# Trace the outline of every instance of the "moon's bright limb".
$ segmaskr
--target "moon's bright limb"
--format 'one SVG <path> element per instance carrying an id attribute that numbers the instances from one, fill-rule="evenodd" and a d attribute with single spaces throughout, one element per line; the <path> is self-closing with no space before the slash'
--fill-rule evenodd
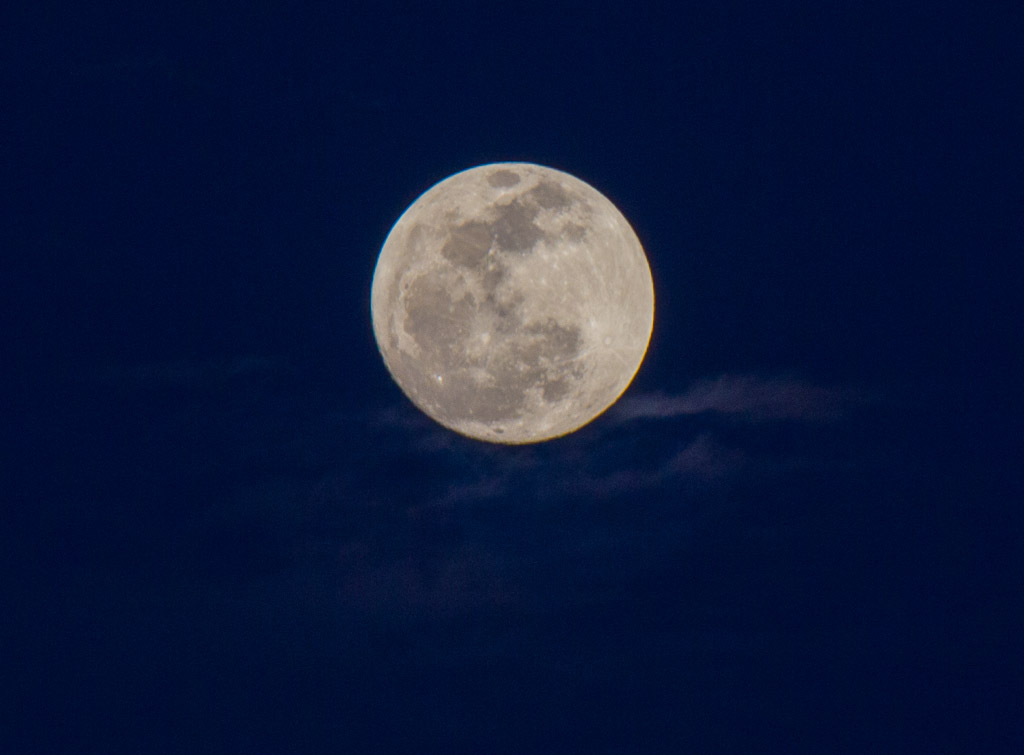
<path id="1" fill-rule="evenodd" d="M 650 270 L 643 249 L 630 225 L 610 201 L 591 186 L 564 172 L 528 163 L 496 163 L 469 169 L 441 181 L 418 198 L 400 217 L 386 239 L 374 273 L 371 300 L 374 333 L 384 361 L 399 386 L 417 407 L 441 424 L 464 435 L 491 442 L 526 443 L 550 439 L 577 430 L 608 408 L 625 391 L 643 360 L 653 327 L 654 295 Z"/>

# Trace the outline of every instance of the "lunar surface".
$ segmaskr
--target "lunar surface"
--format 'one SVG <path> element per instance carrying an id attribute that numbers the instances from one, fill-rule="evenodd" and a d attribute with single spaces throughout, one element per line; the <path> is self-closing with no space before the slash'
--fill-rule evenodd
<path id="1" fill-rule="evenodd" d="M 388 370 L 412 403 L 439 423 L 471 438 L 498 443 L 530 443 L 561 436 L 582 427 L 608 408 L 625 391 L 643 360 L 653 327 L 654 297 L 651 275 L 643 249 L 629 223 L 609 200 L 589 185 L 564 172 L 529 163 L 499 163 L 472 168 L 445 179 L 421 195 L 398 220 L 386 239 L 373 276 L 371 303 L 374 334 Z"/>

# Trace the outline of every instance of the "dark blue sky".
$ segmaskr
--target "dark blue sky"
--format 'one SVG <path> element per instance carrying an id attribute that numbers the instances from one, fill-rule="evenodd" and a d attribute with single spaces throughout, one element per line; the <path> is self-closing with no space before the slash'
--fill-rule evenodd
<path id="1" fill-rule="evenodd" d="M 2 24 L 2 233 L 9 473 L 1 540 L 5 581 L 2 674 L 11 752 L 1017 752 L 1022 738 L 1019 433 L 1022 147 L 1021 13 L 962 3 L 884 3 L 848 8 L 799 2 L 689 6 L 447 3 L 287 6 L 271 3 L 14 12 Z M 472 165 L 508 159 L 541 163 L 578 175 L 618 204 L 645 246 L 654 276 L 657 314 L 648 357 L 623 401 L 580 433 L 535 447 L 493 447 L 453 435 L 420 415 L 391 381 L 372 339 L 368 293 L 378 250 L 399 214 L 431 184 Z"/>

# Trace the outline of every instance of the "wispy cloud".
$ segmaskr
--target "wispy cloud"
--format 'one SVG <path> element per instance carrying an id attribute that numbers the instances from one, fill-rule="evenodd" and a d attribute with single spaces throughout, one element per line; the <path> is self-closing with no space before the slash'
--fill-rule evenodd
<path id="1" fill-rule="evenodd" d="M 357 406 L 344 395 L 310 390 L 288 365 L 257 357 L 228 356 L 215 360 L 152 363 L 111 368 L 91 378 L 107 386 L 97 395 L 161 395 L 161 402 L 140 401 L 133 447 L 119 454 L 145 474 L 125 478 L 152 501 L 131 527 L 131 509 L 88 532 L 98 574 L 121 573 L 131 585 L 142 567 L 183 605 L 229 595 L 280 615 L 317 609 L 313 620 L 369 636 L 414 627 L 470 626 L 467 617 L 485 616 L 497 628 L 507 615 L 554 616 L 626 600 L 632 590 L 710 536 L 759 488 L 776 495 L 798 461 L 831 466 L 829 445 L 814 442 L 845 431 L 838 421 L 864 399 L 858 392 L 787 377 L 723 375 L 674 391 L 625 396 L 607 415 L 577 432 L 549 443 L 509 447 L 474 441 L 440 427 L 398 395 L 386 407 Z M 414 633 L 416 657 L 501 653 L 475 635 L 452 650 L 441 632 Z M 737 526 L 756 528 L 758 519 L 740 519 Z"/>
<path id="2" fill-rule="evenodd" d="M 178 529 L 176 549 L 193 555 L 183 573 L 219 579 L 284 580 L 317 573 L 327 591 L 352 612 L 395 617 L 454 616 L 482 605 L 507 606 L 522 600 L 541 601 L 534 589 L 553 573 L 564 574 L 565 591 L 550 591 L 553 604 L 588 587 L 598 591 L 624 584 L 625 569 L 646 567 L 662 553 L 673 553 L 702 516 L 714 516 L 699 505 L 782 469 L 810 444 L 760 443 L 772 420 L 807 423 L 801 439 L 836 429 L 813 424 L 836 420 L 864 399 L 859 393 L 788 378 L 727 375 L 699 381 L 681 392 L 627 395 L 606 417 L 563 439 L 538 445 L 502 446 L 474 441 L 441 428 L 403 400 L 386 409 L 355 408 L 335 397 L 305 392 L 299 384 L 285 380 L 285 391 L 264 392 L 267 377 L 291 375 L 286 367 L 259 358 L 231 357 L 207 362 L 158 363 L 111 370 L 100 378 L 140 388 L 219 385 L 239 381 L 250 398 L 243 411 L 223 405 L 219 394 L 182 399 L 183 419 L 162 415 L 151 456 L 163 455 L 155 469 L 173 471 L 176 483 L 204 493 L 210 479 L 220 487 L 205 494 Z M 749 422 L 745 427 L 671 420 L 701 413 L 715 413 Z M 167 449 L 177 449 L 184 472 L 166 459 Z M 138 448 L 132 458 L 145 458 L 147 448 Z"/>
<path id="3" fill-rule="evenodd" d="M 753 424 L 783 421 L 817 425 L 836 422 L 869 398 L 865 392 L 843 387 L 826 387 L 793 377 L 762 377 L 754 375 L 726 375 L 698 381 L 681 393 L 651 393 L 627 396 L 612 408 L 603 421 L 554 443 L 511 448 L 471 441 L 439 427 L 408 405 L 377 414 L 371 421 L 401 445 L 400 435 L 411 453 L 436 459 L 443 467 L 453 459 L 472 460 L 470 465 L 452 469 L 446 485 L 432 492 L 428 505 L 457 506 L 498 499 L 513 489 L 530 491 L 529 496 L 536 499 L 562 495 L 606 498 L 649 490 L 671 483 L 674 488 L 697 489 L 726 483 L 751 464 L 764 464 L 751 456 L 750 449 L 736 446 L 737 438 L 723 440 L 714 429 L 664 428 L 653 434 L 642 431 L 644 420 L 666 420 L 693 415 L 716 414 Z"/>
<path id="4" fill-rule="evenodd" d="M 825 423 L 837 423 L 869 398 L 866 393 L 843 387 L 826 387 L 792 377 L 725 375 L 700 381 L 677 393 L 650 393 L 625 397 L 600 421 L 553 443 L 508 447 L 472 441 L 440 428 L 407 404 L 365 416 L 371 433 L 379 434 L 385 459 L 376 466 L 385 470 L 405 468 L 418 479 L 414 487 L 403 483 L 403 475 L 381 477 L 375 484 L 377 501 L 369 507 L 383 518 L 399 502 L 395 530 L 356 531 L 351 536 L 364 555 L 354 561 L 342 559 L 343 594 L 356 609 L 437 615 L 528 600 L 532 606 L 564 600 L 565 593 L 554 590 L 550 599 L 533 588 L 538 580 L 548 585 L 552 573 L 560 574 L 576 599 L 585 600 L 624 588 L 631 572 L 677 552 L 694 532 L 714 521 L 719 509 L 701 503 L 728 499 L 728 492 L 785 476 L 809 444 L 761 443 L 774 421 L 806 425 L 795 434 L 803 439 L 836 430 Z M 737 432 L 736 424 L 672 422 L 674 418 L 715 413 L 747 424 Z M 410 560 L 404 548 L 413 541 L 418 557 Z M 818 462 L 828 465 L 827 452 Z"/>
<path id="5" fill-rule="evenodd" d="M 664 455 L 652 464 L 622 464 L 616 469 L 601 471 L 582 469 L 562 481 L 566 493 L 600 497 L 607 497 L 651 489 L 667 483 L 686 483 L 692 486 L 702 486 L 724 478 L 741 467 L 744 461 L 744 454 L 738 450 L 726 448 L 712 439 L 708 434 L 703 434 Z"/>
<path id="6" fill-rule="evenodd" d="M 683 392 L 675 394 L 657 392 L 627 396 L 612 411 L 612 416 L 622 420 L 645 418 L 668 418 L 706 413 L 716 413 L 736 416 L 751 421 L 791 420 L 817 422 L 837 421 L 851 406 L 864 402 L 866 396 L 850 389 L 822 387 L 799 379 L 782 377 L 764 378 L 752 375 L 724 375 L 719 377 L 699 381 Z"/>

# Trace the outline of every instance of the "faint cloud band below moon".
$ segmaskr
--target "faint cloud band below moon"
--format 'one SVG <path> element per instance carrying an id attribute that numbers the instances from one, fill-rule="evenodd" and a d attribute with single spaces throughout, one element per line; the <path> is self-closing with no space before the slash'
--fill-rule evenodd
<path id="1" fill-rule="evenodd" d="M 717 378 L 698 381 L 686 392 L 677 395 L 655 392 L 624 397 L 612 410 L 612 416 L 622 421 L 644 418 L 668 418 L 712 412 L 733 415 L 751 421 L 767 421 L 788 420 L 822 422 L 838 420 L 854 405 L 865 403 L 867 396 L 857 391 L 846 388 L 826 388 L 793 378 L 765 378 L 749 375 L 724 375 Z"/>

